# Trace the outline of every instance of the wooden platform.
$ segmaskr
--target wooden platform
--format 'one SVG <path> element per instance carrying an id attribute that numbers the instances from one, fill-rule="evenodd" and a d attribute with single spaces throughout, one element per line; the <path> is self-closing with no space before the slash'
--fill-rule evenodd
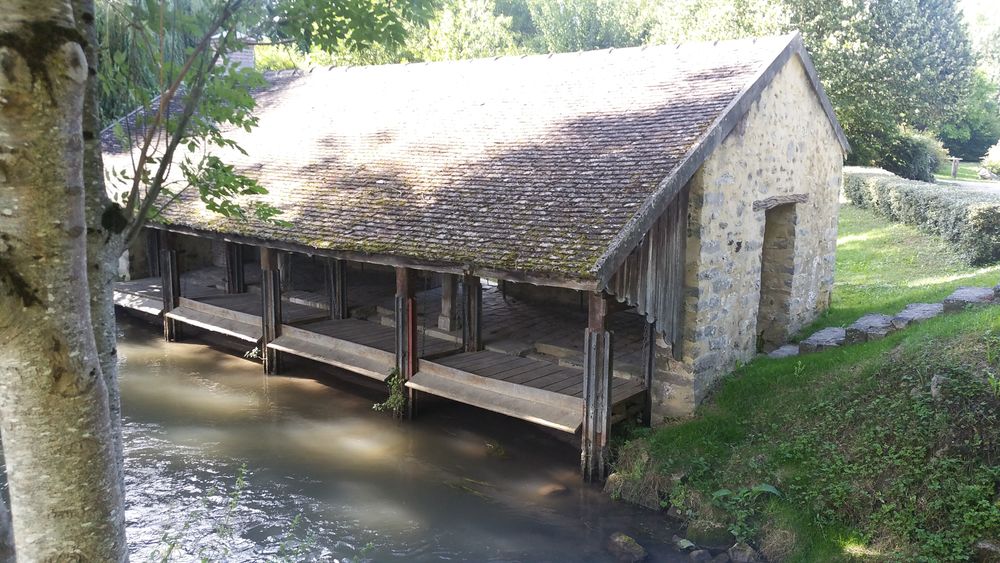
<path id="1" fill-rule="evenodd" d="M 154 316 L 161 316 L 163 307 L 161 279 L 157 277 L 118 282 L 114 283 L 114 300 L 116 305 L 131 310 Z M 183 283 L 188 280 L 182 280 L 182 292 L 185 296 L 195 299 L 225 294 L 223 290 L 198 283 Z"/>
<path id="2" fill-rule="evenodd" d="M 262 302 L 259 294 L 232 294 L 205 297 L 198 299 L 181 297 L 178 307 L 166 313 L 167 317 L 177 321 L 253 343 L 259 342 L 262 336 Z M 327 311 L 313 307 L 292 303 L 282 303 L 282 320 L 289 325 L 323 318 L 329 315 Z"/>
<path id="3" fill-rule="evenodd" d="M 267 346 L 272 349 L 331 365 L 382 381 L 386 379 L 395 366 L 395 332 L 393 328 L 369 321 L 354 319 L 333 320 L 328 319 L 297 326 L 282 325 L 282 335 Z M 455 343 L 427 337 L 418 339 L 418 350 L 422 357 L 455 350 Z"/>
<path id="4" fill-rule="evenodd" d="M 584 406 L 582 397 L 583 373 L 578 369 L 563 367 L 542 361 L 489 351 L 456 354 L 433 361 L 421 360 L 418 372 L 407 384 L 411 388 L 571 433 L 576 432 L 582 422 Z M 642 384 L 636 381 L 615 377 L 612 384 L 612 400 L 615 405 L 625 402 L 644 392 Z"/>

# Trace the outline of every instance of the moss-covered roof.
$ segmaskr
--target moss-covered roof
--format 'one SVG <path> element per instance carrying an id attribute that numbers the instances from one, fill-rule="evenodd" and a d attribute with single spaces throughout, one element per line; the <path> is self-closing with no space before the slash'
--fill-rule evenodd
<path id="1" fill-rule="evenodd" d="M 437 63 L 325 69 L 269 74 L 269 86 L 257 94 L 259 126 L 250 133 L 239 131 L 230 134 L 249 154 L 227 152 L 223 158 L 270 189 L 269 202 L 283 210 L 290 227 L 226 220 L 203 210 L 196 198 L 184 198 L 166 212 L 166 221 L 179 227 L 285 243 L 300 247 L 402 258 L 412 263 L 443 264 L 500 272 L 521 272 L 555 279 L 594 280 L 609 249 L 661 185 L 733 103 L 788 46 L 791 36 L 774 38 Z"/>

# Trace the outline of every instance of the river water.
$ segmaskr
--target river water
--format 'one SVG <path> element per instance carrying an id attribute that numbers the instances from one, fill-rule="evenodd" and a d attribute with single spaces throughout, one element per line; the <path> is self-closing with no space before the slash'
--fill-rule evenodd
<path id="1" fill-rule="evenodd" d="M 242 358 L 234 345 L 202 337 L 172 344 L 163 343 L 159 327 L 121 317 L 119 343 L 125 424 L 128 534 L 134 561 L 158 560 L 169 551 L 172 560 L 185 561 L 204 556 L 214 561 L 310 560 L 339 561 L 613 561 L 604 546 L 609 535 L 619 530 L 633 536 L 650 552 L 650 561 L 688 560 L 671 548 L 669 522 L 661 515 L 609 500 L 596 488 L 580 483 L 577 447 L 531 424 L 449 402 L 427 400 L 417 420 L 400 424 L 371 406 L 384 398 L 384 389 L 355 377 L 306 362 L 290 364 L 282 376 L 265 377 L 259 364 Z M 245 480 L 238 484 L 238 475 L 245 466 Z"/>

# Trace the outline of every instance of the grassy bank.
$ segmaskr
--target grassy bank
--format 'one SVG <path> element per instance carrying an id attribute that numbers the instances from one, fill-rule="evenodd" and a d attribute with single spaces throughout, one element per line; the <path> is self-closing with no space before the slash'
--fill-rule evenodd
<path id="1" fill-rule="evenodd" d="M 830 310 L 803 334 L 825 326 L 847 326 L 863 314 L 871 312 L 894 314 L 911 302 L 938 302 L 961 285 L 992 285 L 1000 281 L 1000 265 L 981 267 L 969 266 L 956 255 L 946 241 L 907 225 L 889 222 L 869 211 L 847 204 L 841 206 L 834 292 Z"/>
<path id="2" fill-rule="evenodd" d="M 951 161 L 945 161 L 934 175 L 937 180 L 953 180 L 975 182 L 992 182 L 988 180 L 982 180 L 978 174 L 981 164 L 977 161 L 960 161 L 956 179 L 951 177 Z"/>
<path id="3" fill-rule="evenodd" d="M 875 342 L 783 360 L 759 359 L 733 373 L 693 419 L 652 431 L 639 431 L 619 451 L 611 493 L 647 504 L 658 502 L 688 522 L 688 538 L 698 544 L 718 547 L 744 540 L 773 561 L 962 561 L 973 556 L 975 542 L 1000 538 L 1000 306 L 939 317 Z M 995 285 L 1000 275 L 995 267 L 981 271 L 963 265 L 942 242 L 905 226 L 889 224 L 862 210 L 844 206 L 842 218 L 834 310 L 821 322 L 844 325 L 866 311 L 894 312 L 910 301 L 938 301 L 958 285 Z"/>

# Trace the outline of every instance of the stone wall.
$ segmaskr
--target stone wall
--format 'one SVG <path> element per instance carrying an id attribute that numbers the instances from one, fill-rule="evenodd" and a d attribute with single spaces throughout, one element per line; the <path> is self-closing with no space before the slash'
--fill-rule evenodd
<path id="1" fill-rule="evenodd" d="M 705 162 L 691 181 L 686 261 L 684 338 L 681 362 L 672 359 L 668 343 L 657 343 L 657 381 L 653 391 L 657 416 L 675 416 L 690 413 L 718 380 L 741 362 L 752 360 L 757 351 L 766 209 L 755 210 L 753 204 L 775 196 L 806 195 L 806 202 L 789 203 L 784 218 L 777 217 L 775 237 L 781 232 L 782 245 L 792 247 L 790 255 L 773 254 L 777 261 L 765 269 L 765 304 L 784 291 L 787 305 L 779 315 L 765 310 L 765 316 L 781 317 L 783 328 L 765 327 L 772 338 L 775 330 L 789 334 L 796 332 L 828 307 L 833 283 L 839 193 L 842 177 L 842 149 L 798 57 L 792 57 L 733 131 Z"/>

